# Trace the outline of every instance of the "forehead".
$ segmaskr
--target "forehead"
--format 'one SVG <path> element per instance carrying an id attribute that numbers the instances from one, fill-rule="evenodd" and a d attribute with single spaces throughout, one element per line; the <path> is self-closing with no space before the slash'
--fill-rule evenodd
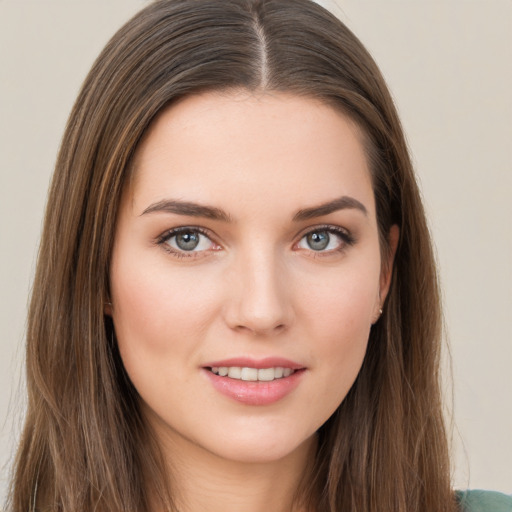
<path id="1" fill-rule="evenodd" d="M 356 124 L 333 107 L 312 98 L 278 93 L 255 94 L 244 91 L 226 93 L 212 92 L 188 97 L 169 107 L 156 118 L 136 153 L 133 166 L 134 174 L 131 190 L 135 208 L 168 195 L 182 199 L 209 202 L 224 201 L 228 198 L 260 201 L 268 204 L 276 200 L 284 209 L 317 203 L 344 195 L 351 195 L 366 203 L 368 210 L 373 210 L 373 192 L 361 133 Z"/>

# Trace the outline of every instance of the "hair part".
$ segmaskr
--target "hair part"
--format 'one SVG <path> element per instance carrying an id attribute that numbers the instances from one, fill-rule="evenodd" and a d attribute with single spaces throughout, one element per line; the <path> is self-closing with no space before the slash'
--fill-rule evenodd
<path id="1" fill-rule="evenodd" d="M 441 333 L 440 304 L 434 257 L 422 204 L 396 109 L 376 64 L 355 36 L 333 15 L 309 0 L 160 0 L 149 5 L 118 31 L 104 49 L 86 79 L 68 121 L 49 194 L 28 322 L 27 359 L 28 411 L 14 470 L 10 507 L 12 511 L 58 510 L 63 512 L 129 510 L 149 511 L 154 499 L 168 510 L 174 510 L 167 466 L 142 416 L 137 395 L 121 363 L 111 319 L 103 314 L 109 295 L 109 269 L 118 207 L 124 186 L 130 178 L 132 156 L 154 119 L 165 108 L 183 97 L 207 91 L 247 90 L 257 92 L 284 92 L 318 99 L 340 110 L 361 127 L 373 183 L 382 251 L 386 254 L 390 227 L 395 223 L 401 228 L 391 286 L 381 319 L 372 328 L 367 352 L 360 374 L 345 400 L 319 431 L 319 447 L 314 468 L 299 500 L 317 512 L 356 511 L 440 512 L 454 509 L 439 382 L 439 357 Z"/>

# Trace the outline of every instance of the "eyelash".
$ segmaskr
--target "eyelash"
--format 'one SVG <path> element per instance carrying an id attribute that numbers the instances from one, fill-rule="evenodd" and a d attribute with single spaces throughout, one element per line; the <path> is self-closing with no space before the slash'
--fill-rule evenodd
<path id="1" fill-rule="evenodd" d="M 210 232 L 198 226 L 184 226 L 182 227 L 174 228 L 165 232 L 156 239 L 156 244 L 163 247 L 163 249 L 174 257 L 181 259 L 184 258 L 196 258 L 208 251 L 193 251 L 177 250 L 171 247 L 168 242 L 174 237 L 182 233 L 198 233 L 208 239 L 212 244 L 216 244 L 213 240 Z M 294 248 L 307 236 L 313 233 L 325 232 L 335 235 L 341 239 L 340 247 L 326 251 L 316 251 L 312 249 L 298 249 L 309 251 L 315 257 L 326 257 L 334 253 L 338 254 L 346 251 L 348 247 L 353 246 L 357 241 L 350 232 L 343 228 L 331 225 L 321 225 L 310 228 L 300 236 L 299 241 L 294 244 Z"/>

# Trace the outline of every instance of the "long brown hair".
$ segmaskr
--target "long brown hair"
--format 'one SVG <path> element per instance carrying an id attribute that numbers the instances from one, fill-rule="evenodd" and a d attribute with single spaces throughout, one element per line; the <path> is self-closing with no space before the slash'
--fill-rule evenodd
<path id="1" fill-rule="evenodd" d="M 112 38 L 90 71 L 73 109 L 63 139 L 49 195 L 28 321 L 27 350 L 28 412 L 14 470 L 9 509 L 13 511 L 150 511 L 148 481 L 165 508 L 172 509 L 172 496 L 161 455 L 140 412 L 138 396 L 125 373 L 117 349 L 111 320 L 103 314 L 109 295 L 109 267 L 117 211 L 123 186 L 129 177 L 132 154 L 155 116 L 173 101 L 201 91 L 235 89 L 281 91 L 320 99 L 345 113 L 362 128 L 375 194 L 382 251 L 389 250 L 387 235 L 392 224 L 399 224 L 400 234 L 391 287 L 381 320 L 372 328 L 366 357 L 356 382 L 339 408 L 319 431 L 319 447 L 312 479 L 301 497 L 307 508 L 318 512 L 359 511 L 441 512 L 454 509 L 439 383 L 440 306 L 435 264 L 422 204 L 398 116 L 379 69 L 357 38 L 335 17 L 310 0 L 160 0 L 146 7 Z"/>

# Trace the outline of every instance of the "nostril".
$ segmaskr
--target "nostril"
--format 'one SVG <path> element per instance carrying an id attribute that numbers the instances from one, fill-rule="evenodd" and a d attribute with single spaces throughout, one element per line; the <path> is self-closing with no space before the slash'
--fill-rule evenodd
<path id="1" fill-rule="evenodd" d="M 286 330 L 286 326 L 283 322 L 275 326 L 265 327 L 260 325 L 256 326 L 257 325 L 246 325 L 240 324 L 235 326 L 234 329 L 239 332 L 245 332 L 250 333 L 254 336 L 276 334 Z"/>

